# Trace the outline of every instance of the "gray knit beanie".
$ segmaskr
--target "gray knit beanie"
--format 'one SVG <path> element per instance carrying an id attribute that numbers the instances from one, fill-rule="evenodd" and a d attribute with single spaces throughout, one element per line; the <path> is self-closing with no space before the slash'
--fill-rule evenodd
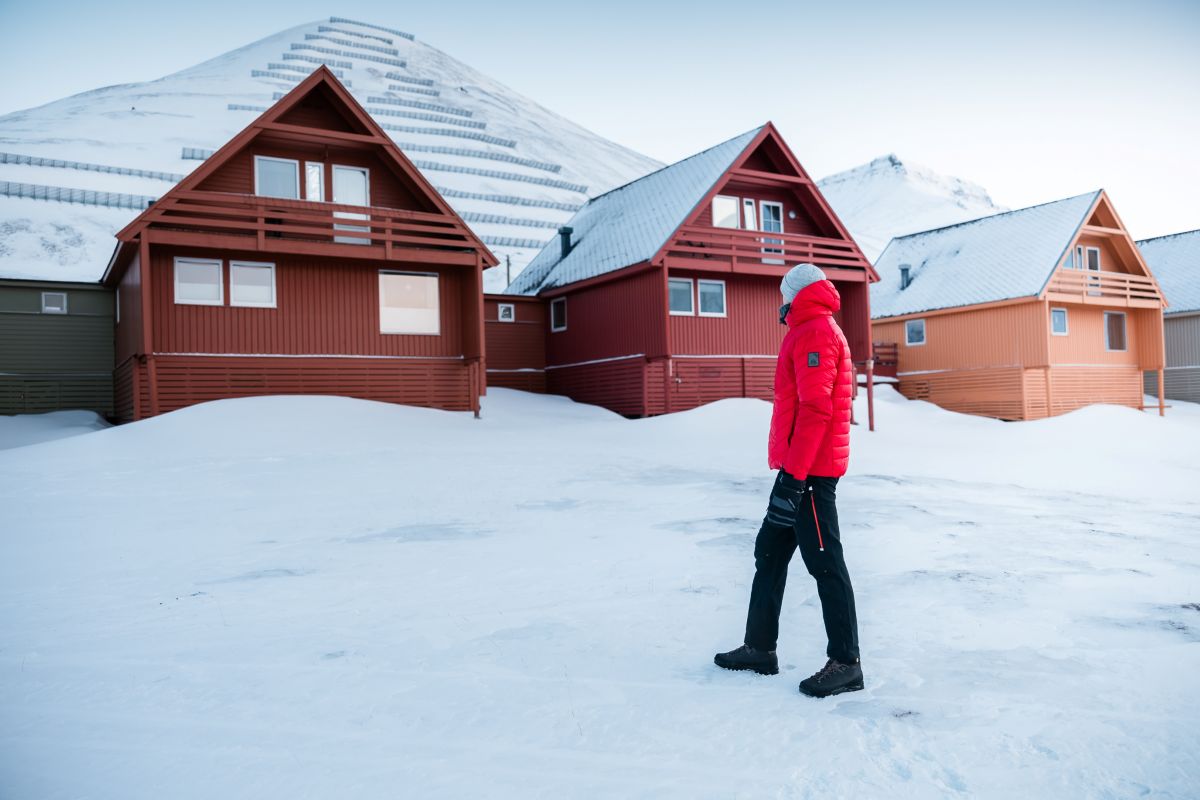
<path id="1" fill-rule="evenodd" d="M 793 302 L 796 295 L 807 286 L 826 278 L 825 274 L 815 265 L 808 263 L 802 263 L 791 268 L 781 281 L 780 290 L 785 304 Z"/>

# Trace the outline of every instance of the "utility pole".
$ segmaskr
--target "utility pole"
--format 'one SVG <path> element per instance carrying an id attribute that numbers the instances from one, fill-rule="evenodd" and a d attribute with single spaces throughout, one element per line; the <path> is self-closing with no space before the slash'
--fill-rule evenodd
<path id="1" fill-rule="evenodd" d="M 511 256 L 507 255 L 505 256 L 506 276 L 506 288 L 511 282 Z"/>

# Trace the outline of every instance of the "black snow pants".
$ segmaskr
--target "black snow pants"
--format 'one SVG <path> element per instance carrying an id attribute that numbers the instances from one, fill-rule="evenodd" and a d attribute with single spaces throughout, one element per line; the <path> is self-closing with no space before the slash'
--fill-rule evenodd
<path id="1" fill-rule="evenodd" d="M 754 553 L 756 567 L 748 613 L 745 643 L 756 649 L 772 651 L 776 649 L 780 613 L 789 563 L 797 547 L 809 572 L 816 580 L 828 642 L 827 656 L 843 663 L 855 663 L 860 659 L 854 595 L 843 555 L 836 508 L 836 478 L 811 476 L 802 482 L 781 469 L 771 493 L 769 506 L 756 540 Z"/>

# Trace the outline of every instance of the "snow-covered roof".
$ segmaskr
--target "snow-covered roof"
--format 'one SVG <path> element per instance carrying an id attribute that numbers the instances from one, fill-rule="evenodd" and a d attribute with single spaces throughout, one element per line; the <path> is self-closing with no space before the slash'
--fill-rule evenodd
<path id="1" fill-rule="evenodd" d="M 1101 192 L 1095 192 L 893 239 L 875 264 L 881 282 L 871 286 L 871 311 L 874 319 L 1039 295 Z M 910 266 L 910 284 L 902 290 L 900 286 L 900 265 Z"/>
<path id="2" fill-rule="evenodd" d="M 1152 273 L 1157 280 L 1169 305 L 1164 313 L 1168 315 L 1200 311 L 1200 229 L 1139 241 L 1137 244 Z"/>
<path id="3" fill-rule="evenodd" d="M 531 294 L 605 274 L 649 259 L 656 253 L 763 128 L 759 127 L 590 200 L 567 224 L 572 228 L 573 247 L 565 258 L 561 258 L 561 246 L 557 239 L 549 242 L 508 288 L 509 293 Z"/>

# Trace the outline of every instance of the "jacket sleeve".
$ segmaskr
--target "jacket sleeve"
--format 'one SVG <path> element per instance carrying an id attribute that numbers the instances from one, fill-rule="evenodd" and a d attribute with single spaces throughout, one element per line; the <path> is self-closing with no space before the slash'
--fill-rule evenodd
<path id="1" fill-rule="evenodd" d="M 768 467 L 773 470 L 779 469 L 784 465 L 791 439 L 797 406 L 796 382 L 790 345 L 792 340 L 785 338 L 777 361 L 774 385 L 774 398 L 768 445 Z"/>
<path id="2" fill-rule="evenodd" d="M 790 443 L 783 463 L 786 470 L 795 477 L 806 478 L 826 434 L 833 412 L 833 388 L 837 372 L 840 352 L 836 338 L 831 328 L 825 325 L 816 326 L 795 342 L 791 352 L 792 371 L 795 377 L 795 416 Z"/>

